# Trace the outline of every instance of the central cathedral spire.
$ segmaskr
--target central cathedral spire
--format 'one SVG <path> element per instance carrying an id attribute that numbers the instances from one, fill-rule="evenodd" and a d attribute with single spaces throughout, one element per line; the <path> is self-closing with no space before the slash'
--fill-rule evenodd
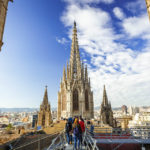
<path id="1" fill-rule="evenodd" d="M 88 77 L 88 73 L 87 66 L 85 66 L 83 62 L 81 63 L 80 59 L 80 55 L 78 42 L 77 33 L 76 22 L 74 22 L 72 38 L 71 51 L 69 63 L 68 61 L 67 64 L 66 70 L 64 66 L 63 75 L 63 79 L 60 84 L 60 90 L 58 93 L 58 102 L 57 117 L 58 119 L 71 117 L 83 115 L 81 116 L 89 119 L 93 118 L 94 114 L 93 94 L 92 90 L 91 92 L 90 82 L 90 78 Z"/>
<path id="2" fill-rule="evenodd" d="M 72 39 L 71 51 L 70 62 L 71 76 L 71 78 L 81 77 L 81 64 L 80 59 L 79 48 L 78 44 L 77 33 L 76 22 L 74 22 L 73 32 Z"/>

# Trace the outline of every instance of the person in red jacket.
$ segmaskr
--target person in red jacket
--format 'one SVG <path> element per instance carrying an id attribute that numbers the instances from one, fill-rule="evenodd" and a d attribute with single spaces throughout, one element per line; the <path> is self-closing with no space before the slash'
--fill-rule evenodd
<path id="1" fill-rule="evenodd" d="M 83 135 L 85 131 L 85 126 L 83 118 L 80 116 L 79 121 L 80 126 L 81 126 L 82 131 L 81 140 L 81 144 L 83 140 Z"/>

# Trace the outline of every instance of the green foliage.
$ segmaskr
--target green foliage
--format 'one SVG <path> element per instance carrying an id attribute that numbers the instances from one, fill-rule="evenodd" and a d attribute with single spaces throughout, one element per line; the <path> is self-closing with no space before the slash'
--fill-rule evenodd
<path id="1" fill-rule="evenodd" d="M 7 124 L 9 125 L 5 128 L 8 130 L 11 130 L 13 128 L 12 124 Z"/>

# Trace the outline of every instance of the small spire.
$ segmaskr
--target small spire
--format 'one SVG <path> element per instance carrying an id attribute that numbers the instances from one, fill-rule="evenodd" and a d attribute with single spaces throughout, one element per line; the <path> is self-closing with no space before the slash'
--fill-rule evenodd
<path id="1" fill-rule="evenodd" d="M 65 67 L 64 65 L 63 74 L 63 81 L 67 80 L 66 79 L 66 74 Z"/>
<path id="2" fill-rule="evenodd" d="M 48 86 L 46 84 L 45 89 L 45 93 L 44 94 L 43 103 L 41 103 L 45 105 L 48 104 L 48 99 L 47 88 Z"/>
<path id="3" fill-rule="evenodd" d="M 88 81 L 88 76 L 87 65 L 85 67 L 85 80 Z"/>
<path id="4" fill-rule="evenodd" d="M 67 80 L 70 78 L 69 73 L 69 65 L 67 60 Z"/>
<path id="5" fill-rule="evenodd" d="M 82 60 L 81 72 L 82 70 L 81 74 L 82 72 L 82 79 L 84 79 L 84 64 Z"/>
<path id="6" fill-rule="evenodd" d="M 104 106 L 107 106 L 108 104 L 108 100 L 106 90 L 105 86 L 104 84 L 103 97 L 103 102 L 102 102 Z"/>
<path id="7" fill-rule="evenodd" d="M 89 86 L 91 84 L 90 81 L 90 77 L 89 80 Z"/>

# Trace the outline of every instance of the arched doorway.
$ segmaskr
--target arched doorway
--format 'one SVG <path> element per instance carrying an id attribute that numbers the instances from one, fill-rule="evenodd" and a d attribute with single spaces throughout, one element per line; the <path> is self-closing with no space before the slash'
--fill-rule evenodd
<path id="1" fill-rule="evenodd" d="M 79 109 L 79 98 L 77 89 L 76 88 L 73 92 L 73 111 L 78 111 Z"/>
<path id="2" fill-rule="evenodd" d="M 88 111 L 89 109 L 89 101 L 88 94 L 88 90 L 86 90 L 85 93 L 85 110 Z"/>

